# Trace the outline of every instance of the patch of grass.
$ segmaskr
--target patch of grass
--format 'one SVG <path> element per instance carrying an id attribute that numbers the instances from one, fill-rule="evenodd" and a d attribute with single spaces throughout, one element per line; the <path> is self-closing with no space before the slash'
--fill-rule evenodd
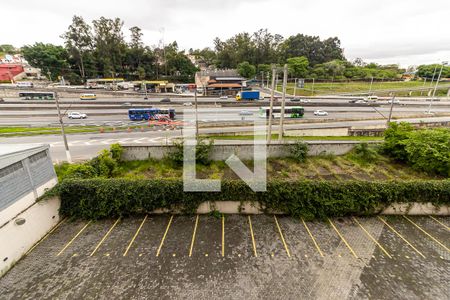
<path id="1" fill-rule="evenodd" d="M 52 135 L 61 133 L 60 127 L 0 127 L 0 137 L 28 136 L 41 135 Z M 96 126 L 66 126 L 65 129 L 66 134 L 87 133 L 98 132 L 102 129 L 106 132 L 120 129 L 124 130 L 129 128 L 132 129 L 140 128 L 140 126 L 120 127 L 114 127 L 110 126 L 106 127 Z"/>

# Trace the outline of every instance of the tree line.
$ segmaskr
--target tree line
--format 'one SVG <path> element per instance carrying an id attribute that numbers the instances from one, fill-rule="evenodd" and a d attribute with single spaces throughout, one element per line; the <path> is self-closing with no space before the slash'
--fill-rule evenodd
<path id="1" fill-rule="evenodd" d="M 176 41 L 168 44 L 151 47 L 144 44 L 142 30 L 136 26 L 129 28 L 130 38 L 126 41 L 124 35 L 124 22 L 119 18 L 112 19 L 101 17 L 89 24 L 80 16 L 73 16 L 72 22 L 61 36 L 64 41 L 64 46 L 41 43 L 23 46 L 20 51 L 32 66 L 40 68 L 46 76 L 54 81 L 61 76 L 72 83 L 83 83 L 88 78 L 122 77 L 128 80 L 157 79 L 165 79 L 177 82 L 192 82 L 198 69 L 191 59 L 202 66 L 213 68 L 236 68 L 241 75 L 247 78 L 257 77 L 270 73 L 272 64 L 282 65 L 288 63 L 290 77 L 332 80 L 348 79 L 353 80 L 369 79 L 388 80 L 397 79 L 405 70 L 394 64 L 384 66 L 373 63 L 365 63 L 361 58 L 351 62 L 346 59 L 338 37 L 332 37 L 322 40 L 317 36 L 298 34 L 285 38 L 278 34 L 272 34 L 266 29 L 261 29 L 251 34 L 246 32 L 239 33 L 226 40 L 214 38 L 214 48 L 180 50 Z M 419 66 L 419 74 L 429 77 L 435 66 Z M 0 45 L 0 51 L 13 51 L 9 45 Z M 443 72 L 443 77 L 449 73 L 446 68 Z"/>

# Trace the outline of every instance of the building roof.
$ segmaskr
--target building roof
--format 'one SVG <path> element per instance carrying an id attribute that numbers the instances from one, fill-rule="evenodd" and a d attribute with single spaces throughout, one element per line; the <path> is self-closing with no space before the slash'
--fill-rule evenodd
<path id="1" fill-rule="evenodd" d="M 7 145 L 0 145 L 0 169 L 15 163 L 24 159 L 25 158 L 42 151 L 49 149 L 49 144 L 9 144 Z"/>
<path id="2" fill-rule="evenodd" d="M 241 77 L 216 77 L 215 80 L 218 81 L 242 81 L 246 79 L 242 77 Z"/>
<path id="3" fill-rule="evenodd" d="M 241 88 L 242 86 L 241 84 L 235 83 L 216 83 L 208 85 L 208 88 Z"/>

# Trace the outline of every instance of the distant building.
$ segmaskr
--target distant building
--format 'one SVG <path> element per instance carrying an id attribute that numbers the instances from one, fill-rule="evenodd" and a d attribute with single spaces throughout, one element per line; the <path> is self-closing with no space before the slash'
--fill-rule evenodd
<path id="1" fill-rule="evenodd" d="M 401 79 L 405 81 L 409 81 L 414 79 L 416 75 L 415 73 L 417 72 L 406 72 L 402 74 Z"/>
<path id="2" fill-rule="evenodd" d="M 59 199 L 37 202 L 36 200 L 45 193 L 46 189 L 52 188 L 57 182 L 57 177 L 50 158 L 48 145 L 17 145 L 11 144 L 0 146 L 0 241 L 7 243 L 9 247 L 0 247 L 0 276 L 5 272 L 47 232 L 59 221 L 58 211 L 59 207 Z"/>
<path id="3" fill-rule="evenodd" d="M 0 82 L 13 82 L 24 79 L 41 79 L 41 69 L 30 66 L 28 62 L 19 54 L 13 55 L 7 54 L 0 58 Z"/>
<path id="4" fill-rule="evenodd" d="M 233 96 L 246 87 L 245 78 L 239 76 L 236 70 L 232 69 L 227 69 L 225 70 L 208 70 L 200 71 L 195 74 L 195 82 L 198 90 L 202 92 L 206 95 L 228 95 Z"/>

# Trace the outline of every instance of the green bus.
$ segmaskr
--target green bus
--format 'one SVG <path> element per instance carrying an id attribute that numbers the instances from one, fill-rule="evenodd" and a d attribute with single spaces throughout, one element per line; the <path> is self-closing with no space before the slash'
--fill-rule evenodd
<path id="1" fill-rule="evenodd" d="M 28 100 L 53 100 L 55 99 L 55 95 L 54 92 L 36 92 L 32 91 L 34 92 L 19 92 L 19 96 L 21 99 Z"/>
<path id="2" fill-rule="evenodd" d="M 287 118 L 302 118 L 304 115 L 304 108 L 300 106 L 286 106 L 285 109 L 285 115 L 283 115 Z M 260 107 L 259 112 L 259 117 L 268 119 L 270 115 L 270 107 Z M 273 109 L 272 114 L 272 118 L 279 118 L 281 115 L 281 106 L 274 106 Z"/>

